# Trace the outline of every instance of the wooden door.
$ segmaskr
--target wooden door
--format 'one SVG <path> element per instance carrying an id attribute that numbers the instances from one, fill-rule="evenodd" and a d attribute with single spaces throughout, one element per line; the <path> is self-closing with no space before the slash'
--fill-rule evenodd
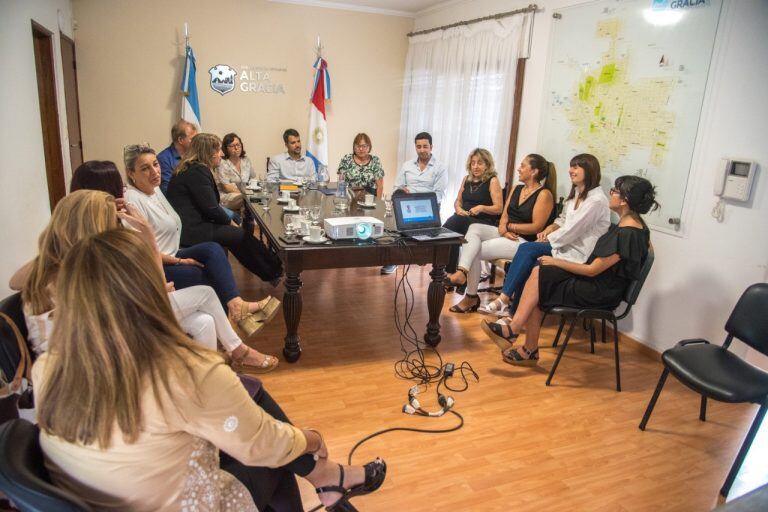
<path id="1" fill-rule="evenodd" d="M 42 151 L 44 152 L 50 204 L 52 211 L 56 204 L 66 193 L 65 187 L 64 170 L 56 93 L 52 33 L 32 20 L 32 30 L 39 102 L 43 143 Z"/>
<path id="2" fill-rule="evenodd" d="M 77 84 L 76 65 L 75 46 L 74 41 L 62 34 L 60 38 L 61 40 L 61 53 L 65 95 L 65 101 L 68 131 L 70 161 L 73 172 L 83 161 L 83 153 L 80 124 L 79 101 Z"/>

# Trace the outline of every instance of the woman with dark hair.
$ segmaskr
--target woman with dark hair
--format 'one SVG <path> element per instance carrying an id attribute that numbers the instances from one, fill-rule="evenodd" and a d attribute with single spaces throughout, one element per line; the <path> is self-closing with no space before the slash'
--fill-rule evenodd
<path id="1" fill-rule="evenodd" d="M 501 258 L 511 259 L 525 242 L 535 240 L 536 234 L 552 222 L 554 215 L 554 193 L 556 189 L 556 173 L 554 165 L 539 154 L 529 154 L 522 160 L 518 169 L 518 178 L 521 184 L 516 186 L 508 195 L 506 204 L 499 222 L 491 224 L 477 223 L 471 225 L 466 232 L 467 243 L 463 246 L 457 269 L 446 277 L 445 283 L 447 287 L 466 285 L 466 293 L 460 302 L 450 308 L 451 312 L 466 313 L 478 310 L 480 303 L 477 290 L 480 279 L 480 261 Z"/>
<path id="2" fill-rule="evenodd" d="M 610 190 L 610 209 L 620 216 L 618 224 L 612 225 L 597 241 L 592 252 L 584 263 L 578 263 L 558 257 L 542 256 L 538 259 L 539 265 L 534 268 L 524 287 L 517 310 L 511 320 L 494 323 L 483 322 L 484 330 L 501 349 L 504 362 L 515 365 L 535 365 L 538 360 L 538 340 L 543 308 L 562 306 L 576 308 L 598 308 L 613 309 L 619 305 L 630 282 L 637 279 L 648 253 L 650 233 L 641 215 L 658 208 L 653 185 L 646 179 L 635 176 L 623 176 L 616 179 L 614 188 Z M 526 332 L 526 339 L 522 348 L 512 348 L 512 344 L 524 328 Z"/>
<path id="3" fill-rule="evenodd" d="M 223 158 L 216 170 L 214 177 L 220 193 L 220 201 L 222 206 L 236 212 L 242 210 L 244 203 L 244 198 L 239 188 L 239 184 L 246 184 L 257 176 L 250 160 L 246 155 L 244 145 L 238 135 L 234 133 L 227 133 L 222 141 Z"/>
<path id="4" fill-rule="evenodd" d="M 56 328 L 52 333 L 49 352 L 38 359 L 34 366 L 35 398 L 44 463 L 54 483 L 73 492 L 96 509 L 145 511 L 198 510 L 221 511 L 302 510 L 294 475 L 303 476 L 316 487 L 321 502 L 331 511 L 350 510 L 349 498 L 377 491 L 386 478 L 386 464 L 379 458 L 363 466 L 343 466 L 330 459 L 323 437 L 316 430 L 295 428 L 256 380 L 241 381 L 216 353 L 193 344 L 175 320 L 160 271 L 148 242 L 134 231 L 115 228 L 75 243 L 62 263 L 54 291 L 58 299 Z"/>
<path id="5" fill-rule="evenodd" d="M 600 236 L 606 232 L 610 224 L 610 212 L 607 198 L 600 187 L 601 174 L 599 161 L 592 154 L 578 154 L 570 160 L 569 175 L 572 185 L 570 193 L 558 218 L 546 228 L 536 235 L 536 241 L 521 245 L 508 268 L 505 278 L 502 294 L 487 306 L 483 311 L 505 317 L 508 308 L 514 311 L 525 283 L 538 258 L 545 255 L 549 255 L 577 263 L 582 263 L 587 260 Z"/>
<path id="6" fill-rule="evenodd" d="M 344 156 L 341 160 L 338 167 L 339 179 L 345 181 L 353 190 L 360 190 L 363 194 L 368 193 L 381 197 L 384 172 L 378 157 L 370 154 L 372 147 L 371 138 L 366 133 L 358 133 L 353 140 L 353 152 Z"/>
<path id="7" fill-rule="evenodd" d="M 199 133 L 192 140 L 191 146 L 176 169 L 168 188 L 167 198 L 181 219 L 181 231 L 180 242 L 182 246 L 190 246 L 206 242 L 215 242 L 230 250 L 235 257 L 244 267 L 264 281 L 277 285 L 282 274 L 282 263 L 276 255 L 250 232 L 236 225 L 220 205 L 220 195 L 215 183 L 213 172 L 220 165 L 223 155 L 221 141 L 215 134 Z"/>
<path id="8" fill-rule="evenodd" d="M 114 162 L 91 160 L 83 163 L 75 169 L 70 184 L 70 192 L 81 190 L 100 190 L 106 192 L 115 198 L 118 210 L 123 210 L 124 206 L 124 184 L 121 176 Z"/>

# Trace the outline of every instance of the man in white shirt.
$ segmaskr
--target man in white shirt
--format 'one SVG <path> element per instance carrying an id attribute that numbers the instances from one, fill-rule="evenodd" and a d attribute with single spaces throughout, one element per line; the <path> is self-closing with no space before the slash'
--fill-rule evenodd
<path id="1" fill-rule="evenodd" d="M 295 129 L 288 129 L 283 133 L 283 138 L 287 151 L 270 158 L 267 171 L 267 180 L 272 181 L 283 179 L 309 178 L 316 175 L 316 169 L 314 161 L 312 159 L 302 155 L 302 146 L 299 134 Z"/>
<path id="2" fill-rule="evenodd" d="M 421 132 L 415 136 L 415 146 L 418 157 L 414 160 L 409 160 L 403 163 L 395 181 L 395 191 L 401 190 L 406 193 L 434 192 L 437 197 L 438 206 L 442 201 L 444 197 L 448 179 L 447 168 L 432 155 L 432 136 L 426 132 Z M 392 274 L 396 269 L 396 265 L 386 265 L 381 268 L 381 274 Z"/>

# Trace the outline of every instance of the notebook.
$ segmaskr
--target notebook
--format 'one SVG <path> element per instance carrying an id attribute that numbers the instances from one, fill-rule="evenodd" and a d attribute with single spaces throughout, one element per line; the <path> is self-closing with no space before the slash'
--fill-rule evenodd
<path id="1" fill-rule="evenodd" d="M 425 193 L 399 194 L 393 195 L 393 205 L 395 213 L 397 230 L 403 235 L 419 241 L 425 241 L 450 238 L 459 238 L 463 235 L 442 227 L 435 193 Z"/>

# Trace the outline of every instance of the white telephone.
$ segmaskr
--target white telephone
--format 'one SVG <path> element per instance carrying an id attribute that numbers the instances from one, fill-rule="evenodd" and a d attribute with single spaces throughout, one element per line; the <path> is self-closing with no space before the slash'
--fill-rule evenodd
<path id="1" fill-rule="evenodd" d="M 756 162 L 721 159 L 715 178 L 714 187 L 714 194 L 723 198 L 744 202 L 748 201 L 751 191 L 752 185 L 756 171 Z"/>

